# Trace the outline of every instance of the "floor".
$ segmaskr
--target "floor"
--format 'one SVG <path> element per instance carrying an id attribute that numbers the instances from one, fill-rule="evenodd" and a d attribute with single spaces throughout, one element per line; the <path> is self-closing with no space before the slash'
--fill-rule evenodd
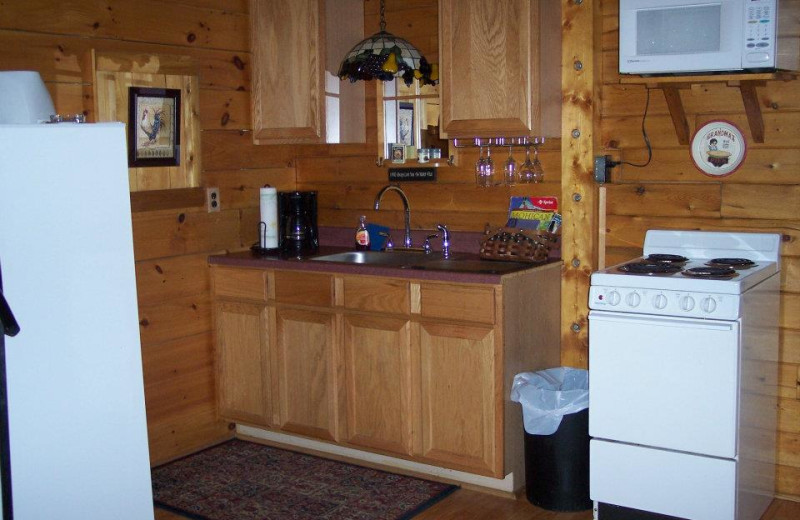
<path id="1" fill-rule="evenodd" d="M 469 490 L 461 489 L 416 517 L 415 520 L 463 520 L 467 519 L 474 520 L 590 520 L 592 516 L 591 511 L 576 513 L 557 513 L 543 510 L 532 505 L 523 497 L 516 500 L 507 499 Z M 800 502 L 792 502 L 784 500 L 776 499 L 761 520 L 796 520 L 800 518 Z M 185 517 L 156 509 L 155 520 L 184 520 Z"/>

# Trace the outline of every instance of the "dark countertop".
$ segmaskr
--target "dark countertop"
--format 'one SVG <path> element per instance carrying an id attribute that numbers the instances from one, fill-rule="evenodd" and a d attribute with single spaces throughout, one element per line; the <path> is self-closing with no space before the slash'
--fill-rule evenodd
<path id="1" fill-rule="evenodd" d="M 352 248 L 322 245 L 318 252 L 308 257 L 302 258 L 274 255 L 264 255 L 250 251 L 245 251 L 209 256 L 209 264 L 236 267 L 271 269 L 281 269 L 381 276 L 410 279 L 444 281 L 462 283 L 501 284 L 503 277 L 510 276 L 532 269 L 538 269 L 556 263 L 560 263 L 560 259 L 552 259 L 542 264 L 516 264 L 518 269 L 501 273 L 476 273 L 439 270 L 421 270 L 389 266 L 321 261 L 312 260 L 311 258 L 354 250 Z M 458 260 L 480 261 L 479 254 L 459 253 Z M 497 263 L 507 264 L 505 262 L 497 262 L 486 260 L 480 260 L 488 266 Z M 435 251 L 432 255 L 441 255 Z"/>

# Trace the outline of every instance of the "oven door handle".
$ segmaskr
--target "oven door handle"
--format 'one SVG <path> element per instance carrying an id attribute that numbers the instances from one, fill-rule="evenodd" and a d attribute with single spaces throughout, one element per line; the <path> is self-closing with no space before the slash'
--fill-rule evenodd
<path id="1" fill-rule="evenodd" d="M 644 315 L 615 312 L 591 310 L 589 314 L 589 318 L 590 322 L 594 320 L 619 323 L 645 323 L 649 325 L 662 326 L 703 328 L 713 330 L 728 331 L 733 329 L 737 325 L 738 321 L 725 321 L 709 320 L 698 318 L 689 318 L 662 316 Z"/>

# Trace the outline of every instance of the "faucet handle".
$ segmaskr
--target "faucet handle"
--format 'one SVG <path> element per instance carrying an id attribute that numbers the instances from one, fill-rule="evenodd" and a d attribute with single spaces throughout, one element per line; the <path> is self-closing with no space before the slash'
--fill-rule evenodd
<path id="1" fill-rule="evenodd" d="M 380 231 L 378 235 L 386 238 L 383 249 L 386 250 L 393 250 L 393 241 L 389 233 L 388 232 Z"/>
<path id="2" fill-rule="evenodd" d="M 430 240 L 433 238 L 436 238 L 440 235 L 436 234 L 432 234 L 427 236 L 423 244 L 422 248 L 425 254 L 430 254 L 432 251 Z"/>

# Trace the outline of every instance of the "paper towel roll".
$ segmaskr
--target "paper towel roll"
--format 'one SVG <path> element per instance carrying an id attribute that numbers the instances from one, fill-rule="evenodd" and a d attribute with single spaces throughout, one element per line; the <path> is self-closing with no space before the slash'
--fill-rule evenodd
<path id="1" fill-rule="evenodd" d="M 267 249 L 278 248 L 278 226 L 277 203 L 277 192 L 276 188 L 268 187 L 260 188 L 260 220 L 266 227 L 259 225 L 260 235 L 260 246 Z"/>

